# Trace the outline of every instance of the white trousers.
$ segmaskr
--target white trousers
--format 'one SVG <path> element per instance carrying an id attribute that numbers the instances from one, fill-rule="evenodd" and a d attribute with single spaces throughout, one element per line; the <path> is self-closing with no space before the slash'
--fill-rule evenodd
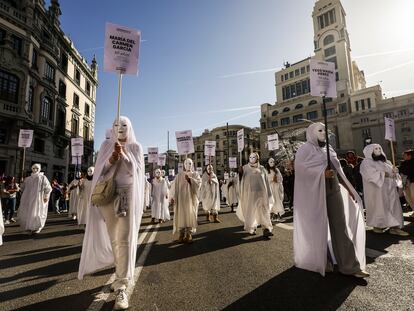
<path id="1" fill-rule="evenodd" d="M 128 197 L 128 204 L 129 208 L 126 217 L 118 217 L 116 214 L 119 198 L 116 198 L 113 203 L 101 207 L 101 211 L 105 221 L 109 237 L 110 237 L 114 259 L 116 279 L 114 285 L 115 291 L 119 289 L 125 289 L 129 282 L 127 275 L 129 261 L 130 245 L 129 241 L 130 225 L 130 212 L 131 204 L 130 206 L 131 194 Z"/>

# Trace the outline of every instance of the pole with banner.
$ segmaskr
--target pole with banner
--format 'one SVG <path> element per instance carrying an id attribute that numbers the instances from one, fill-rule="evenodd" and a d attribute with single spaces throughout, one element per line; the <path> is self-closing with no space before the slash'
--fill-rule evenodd
<path id="1" fill-rule="evenodd" d="M 204 154 L 206 156 L 208 156 L 209 162 L 208 164 L 211 165 L 211 157 L 214 156 L 215 156 L 216 148 L 216 141 L 207 141 L 207 140 L 205 141 Z"/>
<path id="2" fill-rule="evenodd" d="M 238 150 L 240 158 L 240 166 L 242 166 L 242 152 L 244 148 L 244 129 L 241 129 L 237 131 L 237 142 Z"/>
<path id="3" fill-rule="evenodd" d="M 18 147 L 22 147 L 23 149 L 22 169 L 21 175 L 22 181 L 25 176 L 24 175 L 25 164 L 26 152 L 26 148 L 28 148 L 31 146 L 33 138 L 33 130 L 30 130 L 20 129 L 18 143 Z"/>
<path id="4" fill-rule="evenodd" d="M 385 117 L 384 116 L 385 134 L 385 139 L 388 140 L 389 140 L 390 144 L 392 160 L 393 165 L 395 168 L 395 160 L 394 143 L 396 140 L 395 128 L 395 124 L 394 119 Z"/>
<path id="5" fill-rule="evenodd" d="M 337 98 L 336 83 L 336 77 L 335 64 L 332 62 L 327 62 L 314 59 L 310 59 L 310 81 L 311 95 L 313 96 L 322 97 L 323 113 L 324 117 L 325 129 L 326 149 L 327 155 L 327 163 L 328 171 L 331 167 L 329 151 L 329 135 L 327 114 L 326 101 L 326 97 L 333 98 Z"/>
<path id="6" fill-rule="evenodd" d="M 140 45 L 141 31 L 110 23 L 106 23 L 104 50 L 104 71 L 109 72 L 116 72 L 118 75 L 118 88 L 117 111 L 117 123 L 119 123 L 121 108 L 122 78 L 124 74 L 137 75 L 138 73 L 139 45 Z"/>
<path id="7" fill-rule="evenodd" d="M 279 138 L 277 133 L 275 133 L 267 136 L 268 144 L 268 150 L 271 151 L 279 149 Z"/>

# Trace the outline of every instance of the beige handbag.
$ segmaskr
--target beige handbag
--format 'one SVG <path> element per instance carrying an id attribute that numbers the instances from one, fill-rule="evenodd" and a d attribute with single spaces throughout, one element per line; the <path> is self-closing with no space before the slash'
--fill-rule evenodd
<path id="1" fill-rule="evenodd" d="M 115 178 L 118 171 L 120 161 L 118 159 L 117 167 L 116 165 L 115 171 L 112 177 L 106 180 L 105 179 L 98 182 L 97 183 L 93 191 L 91 198 L 92 203 L 95 205 L 100 206 L 104 206 L 110 203 L 115 199 L 116 193 L 116 185 Z"/>

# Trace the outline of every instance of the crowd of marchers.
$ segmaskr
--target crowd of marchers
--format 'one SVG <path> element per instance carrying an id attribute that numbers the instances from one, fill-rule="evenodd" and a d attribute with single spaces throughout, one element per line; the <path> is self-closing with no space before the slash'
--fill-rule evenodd
<path id="1" fill-rule="evenodd" d="M 110 288 L 117 292 L 115 309 L 124 309 L 128 307 L 127 289 L 133 281 L 138 234 L 144 209 L 151 210 L 151 223 L 156 224 L 173 219 L 173 233 L 178 243 L 191 244 L 197 231 L 199 208 L 203 209 L 207 222 L 221 223 L 219 215 L 222 201 L 234 211 L 248 234 L 255 235 L 260 226 L 264 240 L 269 240 L 273 235 L 273 223 L 284 221 L 284 213 L 293 211 L 294 234 L 293 238 L 295 266 L 324 275 L 336 269 L 341 273 L 361 278 L 370 276 L 366 270 L 365 249 L 365 235 L 366 225 L 373 228 L 373 232 L 380 234 L 387 232 L 399 236 L 409 236 L 404 229 L 403 208 L 414 210 L 414 169 L 413 150 L 406 150 L 399 166 L 394 166 L 387 158 L 381 146 L 377 144 L 366 145 L 362 157 L 349 150 L 341 159 L 333 148 L 326 144 L 324 124 L 318 123 L 310 125 L 306 132 L 306 142 L 297 150 L 294 159 L 277 163 L 273 158 L 261 160 L 258 153 L 252 152 L 247 162 L 235 171 L 230 172 L 227 179 L 219 180 L 212 165 L 207 165 L 200 176 L 194 169 L 192 159 L 186 158 L 182 170 L 175 176 L 166 176 L 163 169 L 155 169 L 152 180 L 145 177 L 143 151 L 136 139 L 130 120 L 122 116 L 113 126 L 112 133 L 102 144 L 94 167 L 75 175 L 75 179 L 68 184 L 61 184 L 55 179 L 50 183 L 38 164 L 32 165 L 32 173 L 19 185 L 13 177 L 3 177 L 0 185 L 2 214 L 0 218 L 0 238 L 4 231 L 4 227 L 17 220 L 22 230 L 37 235 L 45 225 L 49 209 L 59 214 L 64 212 L 80 225 L 86 226 L 79 270 L 79 279 L 97 270 L 114 264 L 116 277 Z M 414 218 L 414 212 L 409 216 Z"/>

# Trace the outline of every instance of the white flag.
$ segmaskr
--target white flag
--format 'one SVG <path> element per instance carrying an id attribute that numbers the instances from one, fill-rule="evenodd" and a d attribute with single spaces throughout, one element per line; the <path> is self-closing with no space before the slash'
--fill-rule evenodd
<path id="1" fill-rule="evenodd" d="M 139 49 L 141 33 L 137 30 L 109 23 L 106 22 L 104 60 L 104 71 L 111 72 L 115 72 L 125 74 L 138 75 L 138 67 Z"/>
<path id="2" fill-rule="evenodd" d="M 194 145 L 192 135 L 192 131 L 190 130 L 186 130 L 184 131 L 176 131 L 176 137 L 178 153 L 180 155 L 184 155 L 194 153 Z"/>
<path id="3" fill-rule="evenodd" d="M 388 140 L 396 142 L 395 126 L 394 119 L 385 117 L 384 116 L 385 134 L 385 139 Z"/>
<path id="4" fill-rule="evenodd" d="M 21 147 L 28 148 L 31 146 L 33 137 L 33 130 L 20 129 L 18 143 L 18 147 Z"/>
<path id="5" fill-rule="evenodd" d="M 207 141 L 206 139 L 205 144 L 204 155 L 207 156 L 215 156 L 216 148 L 216 141 Z"/>
<path id="6" fill-rule="evenodd" d="M 335 98 L 337 97 L 336 86 L 336 77 L 335 64 L 331 62 L 327 62 L 314 59 L 310 59 L 310 79 L 311 95 L 313 96 Z"/>
<path id="7" fill-rule="evenodd" d="M 279 149 L 279 142 L 278 135 L 276 132 L 275 134 L 269 135 L 267 136 L 268 140 L 268 150 L 270 151 Z"/>
<path id="8" fill-rule="evenodd" d="M 244 129 L 241 129 L 237 131 L 237 138 L 238 152 L 242 152 L 244 148 Z"/>
<path id="9" fill-rule="evenodd" d="M 158 159 L 158 147 L 148 147 L 148 163 L 157 163 Z"/>

